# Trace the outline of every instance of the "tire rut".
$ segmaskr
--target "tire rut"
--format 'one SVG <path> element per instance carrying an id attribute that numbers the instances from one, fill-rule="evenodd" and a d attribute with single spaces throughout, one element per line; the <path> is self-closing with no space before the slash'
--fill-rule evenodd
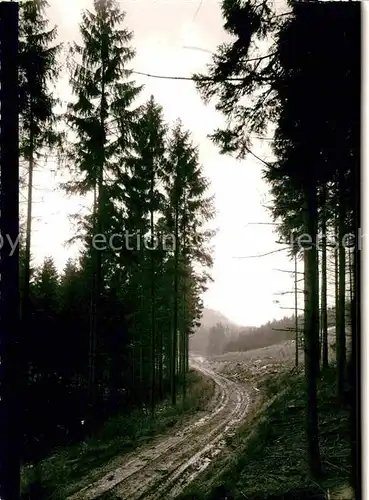
<path id="1" fill-rule="evenodd" d="M 217 406 L 210 412 L 174 435 L 166 438 L 159 444 L 145 451 L 104 476 L 93 484 L 84 488 L 77 493 L 69 497 L 68 500 L 95 499 L 107 491 L 114 493 L 117 498 L 131 500 L 154 500 L 165 498 L 173 498 L 203 470 L 220 451 L 225 442 L 224 437 L 232 433 L 247 412 L 249 400 L 248 395 L 242 386 L 222 376 L 215 373 L 202 362 L 195 359 L 190 361 L 192 367 L 215 380 L 218 390 L 216 397 Z"/>

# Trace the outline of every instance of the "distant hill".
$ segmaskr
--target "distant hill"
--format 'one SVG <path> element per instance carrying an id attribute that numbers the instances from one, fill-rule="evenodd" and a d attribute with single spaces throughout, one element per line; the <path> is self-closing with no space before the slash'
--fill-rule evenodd
<path id="1" fill-rule="evenodd" d="M 239 331 L 246 328 L 232 322 L 230 319 L 220 312 L 209 308 L 204 308 L 202 316 L 200 320 L 201 324 L 194 334 L 190 338 L 189 346 L 191 351 L 207 355 L 209 352 L 210 335 L 211 329 L 220 324 L 224 327 L 224 336 L 225 334 L 224 344 L 230 340 L 235 336 L 238 336 Z"/>
<path id="2" fill-rule="evenodd" d="M 228 352 L 246 351 L 256 349 L 262 348 L 281 343 L 295 338 L 295 321 L 293 317 L 285 317 L 280 320 L 274 320 L 259 327 L 244 329 L 243 328 L 239 331 L 238 335 L 231 338 L 224 346 L 223 353 Z M 299 330 L 303 329 L 302 317 L 299 320 Z"/>
<path id="3" fill-rule="evenodd" d="M 190 350 L 204 355 L 221 354 L 228 352 L 244 351 L 261 348 L 280 343 L 295 338 L 295 321 L 293 317 L 285 317 L 280 320 L 272 320 L 259 327 L 248 327 L 235 324 L 224 315 L 218 311 L 205 308 L 201 319 L 201 325 L 197 330 L 190 338 Z M 299 328 L 303 330 L 302 320 L 302 316 L 299 319 Z"/>
<path id="4" fill-rule="evenodd" d="M 225 325 L 236 326 L 238 326 L 230 320 L 223 314 L 218 311 L 211 309 L 208 308 L 204 308 L 202 317 L 201 318 L 201 326 L 204 328 L 210 328 L 218 323 L 221 323 Z"/>
<path id="5" fill-rule="evenodd" d="M 293 316 L 285 317 L 279 320 L 272 320 L 257 328 L 240 328 L 238 334 L 232 337 L 223 347 L 223 353 L 228 352 L 236 352 L 245 351 L 262 348 L 281 343 L 295 338 L 295 320 Z M 335 308 L 328 308 L 328 327 L 335 324 Z M 304 319 L 303 315 L 298 315 L 298 327 L 300 334 L 300 339 L 303 334 L 304 324 Z M 349 317 L 349 304 L 347 304 L 347 313 L 346 317 Z"/>
<path id="6" fill-rule="evenodd" d="M 204 355 L 221 354 L 228 352 L 236 352 L 245 351 L 262 348 L 281 343 L 295 338 L 295 320 L 293 316 L 270 321 L 259 327 L 247 327 L 238 325 L 233 322 L 223 314 L 218 311 L 208 308 L 204 308 L 200 326 L 190 338 L 190 350 Z M 335 317 L 335 310 L 329 307 L 328 312 L 328 326 L 334 325 Z M 299 327 L 299 331 L 303 333 L 303 316 L 299 315 L 298 319 Z"/>

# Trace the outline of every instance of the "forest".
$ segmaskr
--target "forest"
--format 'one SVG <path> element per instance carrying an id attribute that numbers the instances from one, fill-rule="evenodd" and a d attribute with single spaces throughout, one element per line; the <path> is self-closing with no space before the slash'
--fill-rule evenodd
<path id="1" fill-rule="evenodd" d="M 245 351 L 260 348 L 278 343 L 295 338 L 295 317 L 285 317 L 280 320 L 276 320 L 270 321 L 259 327 L 244 327 L 219 321 L 215 324 L 207 327 L 202 324 L 199 327 L 190 338 L 190 348 L 195 352 L 201 353 L 205 355 L 213 355 L 236 351 Z M 300 315 L 298 319 L 299 325 L 299 332 L 303 332 L 303 319 Z"/>
<path id="2" fill-rule="evenodd" d="M 23 460 L 37 462 L 56 446 L 79 439 L 97 427 L 108 415 L 144 404 L 153 413 L 156 403 L 169 394 L 175 405 L 179 383 L 185 396 L 188 367 L 188 338 L 196 326 L 201 313 L 203 292 L 206 288 L 212 259 L 208 246 L 211 236 L 206 224 L 213 216 L 213 200 L 208 194 L 208 180 L 204 177 L 198 157 L 198 150 L 179 120 L 171 126 L 164 121 L 162 109 L 152 96 L 147 103 L 136 104 L 141 88 L 136 85 L 127 66 L 134 56 L 131 31 L 121 26 L 125 16 L 113 1 L 96 1 L 93 10 L 84 12 L 80 26 L 81 44 L 70 44 L 67 69 L 59 63 L 63 47 L 54 43 L 58 27 L 49 27 L 46 15 L 46 0 L 30 0 L 20 4 L 20 116 L 21 188 L 25 194 L 27 209 L 23 213 L 20 253 L 21 320 L 24 333 L 25 433 Z M 75 238 L 84 245 L 79 259 L 68 261 L 62 273 L 58 272 L 51 255 L 39 266 L 32 265 L 32 214 L 33 176 L 35 168 L 48 168 L 50 155 L 58 159 L 58 169 L 65 169 L 67 180 L 61 187 L 68 193 L 90 196 L 92 201 L 90 214 L 74 216 Z M 72 99 L 64 112 L 55 95 L 54 87 L 62 71 L 68 69 Z"/>
<path id="3" fill-rule="evenodd" d="M 231 326 L 219 322 L 215 325 L 207 329 L 202 327 L 199 328 L 190 339 L 190 345 L 194 351 L 202 352 L 207 355 L 222 354 L 231 352 L 252 350 L 274 345 L 292 340 L 298 344 L 298 349 L 302 351 L 304 347 L 304 315 L 286 316 L 279 320 L 275 320 L 269 321 L 259 327 L 239 327 Z M 332 307 L 326 309 L 327 319 L 326 327 L 323 330 L 322 315 L 323 309 L 319 308 L 319 340 L 320 350 L 323 351 L 323 347 L 329 351 L 329 328 L 334 328 L 336 323 L 336 309 Z M 347 301 L 345 319 L 346 329 L 346 339 L 350 340 L 350 329 L 351 325 L 350 308 L 351 304 Z M 201 341 L 205 339 L 205 344 Z"/>
<path id="4" fill-rule="evenodd" d="M 113 415 L 139 408 L 154 416 L 158 405 L 168 398 L 173 408 L 188 397 L 190 336 L 200 327 L 204 294 L 211 281 L 213 231 L 208 224 L 215 216 L 214 198 L 208 193 L 210 185 L 199 160 L 199 149 L 179 119 L 171 125 L 165 122 L 161 105 L 152 97 L 145 103 L 140 102 L 142 87 L 136 84 L 130 66 L 135 55 L 133 34 L 125 25 L 125 14 L 115 0 L 94 0 L 92 8 L 83 11 L 80 27 L 80 43 L 56 44 L 57 26 L 49 26 L 46 0 L 26 0 L 20 3 L 19 90 L 21 190 L 27 202 L 21 218 L 20 263 L 20 324 L 22 343 L 21 369 L 23 417 L 22 464 L 39 463 L 57 447 L 81 441 Z M 253 136 L 272 137 L 273 160 L 258 159 L 271 195 L 269 210 L 282 242 L 295 235 L 289 250 L 289 259 L 303 262 L 303 309 L 290 318 L 239 334 L 225 346 L 223 325 L 213 327 L 213 339 L 223 337 L 208 348 L 212 351 L 247 350 L 246 337 L 255 344 L 274 341 L 276 330 L 286 339 L 299 337 L 304 359 L 302 394 L 304 398 L 307 474 L 317 483 L 325 474 L 320 413 L 319 387 L 334 370 L 334 380 L 328 385 L 336 406 L 350 411 L 351 483 L 359 500 L 358 383 L 360 344 L 360 134 L 361 8 L 359 3 L 287 1 L 283 12 L 270 0 L 222 0 L 221 9 L 229 41 L 219 45 L 206 72 L 190 77 L 203 101 L 225 117 L 227 126 L 214 130 L 210 137 L 222 155 L 231 155 L 245 162 L 253 154 Z M 74 216 L 75 238 L 82 247 L 78 260 L 69 260 L 61 273 L 57 270 L 52 255 L 35 267 L 32 254 L 33 182 L 35 169 L 49 168 L 51 156 L 66 179 L 59 189 L 91 200 L 91 212 Z M 57 97 L 55 88 L 64 71 L 68 73 L 71 98 L 65 109 Z M 329 356 L 328 327 L 335 327 L 334 361 Z M 333 279 L 333 302 L 328 296 L 330 275 Z M 128 233 L 131 245 L 123 244 Z"/>

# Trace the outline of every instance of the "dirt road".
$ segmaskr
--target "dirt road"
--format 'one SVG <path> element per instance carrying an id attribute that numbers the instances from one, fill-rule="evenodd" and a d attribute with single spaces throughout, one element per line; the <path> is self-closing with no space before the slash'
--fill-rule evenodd
<path id="1" fill-rule="evenodd" d="M 210 364 L 200 356 L 193 356 L 190 360 L 191 366 L 208 376 L 212 377 L 216 384 L 216 389 L 213 400 L 206 415 L 196 419 L 189 425 L 174 434 L 159 438 L 150 444 L 121 459 L 120 463 L 101 470 L 101 478 L 66 499 L 68 500 L 97 499 L 109 490 L 117 499 L 146 500 L 172 499 L 202 471 L 207 467 L 214 457 L 220 453 L 225 442 L 226 437 L 233 434 L 247 413 L 250 399 L 244 386 L 212 370 Z"/>

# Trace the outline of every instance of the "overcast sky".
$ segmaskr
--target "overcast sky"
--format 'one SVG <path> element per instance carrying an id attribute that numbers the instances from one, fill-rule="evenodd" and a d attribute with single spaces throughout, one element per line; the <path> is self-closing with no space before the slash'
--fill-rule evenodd
<path id="1" fill-rule="evenodd" d="M 191 81 L 163 80 L 134 75 L 137 83 L 144 84 L 143 96 L 146 100 L 152 93 L 163 108 L 166 121 L 173 122 L 178 116 L 191 132 L 194 142 L 199 145 L 200 158 L 205 174 L 211 180 L 211 190 L 215 195 L 217 215 L 214 224 L 220 229 L 213 242 L 215 262 L 213 270 L 214 281 L 205 296 L 205 305 L 220 311 L 234 321 L 244 325 L 258 325 L 294 312 L 279 307 L 293 308 L 293 294 L 279 297 L 273 294 L 283 291 L 293 290 L 293 281 L 289 274 L 272 270 L 277 269 L 293 270 L 293 263 L 289 261 L 285 251 L 258 258 L 244 258 L 280 249 L 272 225 L 256 225 L 252 223 L 272 222 L 263 204 L 269 200 L 267 186 L 261 178 L 262 164 L 252 157 L 240 162 L 228 156 L 221 156 L 206 135 L 223 122 L 222 116 L 211 106 L 205 106 Z M 132 69 L 148 73 L 163 75 L 192 76 L 193 72 L 203 70 L 210 57 L 206 52 L 187 49 L 183 46 L 196 46 L 211 51 L 228 38 L 223 29 L 219 1 L 213 0 L 162 0 L 129 0 L 119 2 L 126 15 L 126 26 L 134 32 L 133 45 L 136 50 L 136 57 L 132 64 Z M 64 246 L 65 241 L 75 233 L 67 215 L 77 211 L 84 200 L 68 199 L 56 189 L 57 179 L 48 167 L 48 172 L 42 171 L 36 173 L 35 186 L 33 253 L 38 262 L 46 255 L 52 255 L 58 267 L 62 269 L 68 256 L 75 254 L 73 250 Z M 49 16 L 51 23 L 58 26 L 60 40 L 66 42 L 79 39 L 78 26 L 82 9 L 92 7 L 92 0 L 50 0 Z M 253 148 L 255 153 L 267 161 L 271 156 L 267 141 L 256 141 Z M 67 75 L 59 86 L 61 99 L 68 99 Z M 277 298 L 281 304 L 273 303 Z"/>

